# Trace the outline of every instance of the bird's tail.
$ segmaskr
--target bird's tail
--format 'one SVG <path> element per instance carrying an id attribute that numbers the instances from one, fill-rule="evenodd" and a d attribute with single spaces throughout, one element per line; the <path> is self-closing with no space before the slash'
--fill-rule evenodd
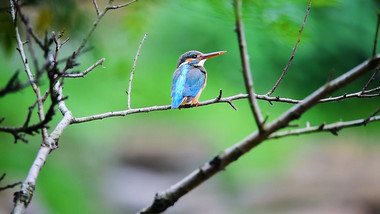
<path id="1" fill-rule="evenodd" d="M 171 109 L 174 109 L 179 107 L 184 100 L 184 97 L 176 94 L 174 94 L 174 96 L 172 98 Z"/>

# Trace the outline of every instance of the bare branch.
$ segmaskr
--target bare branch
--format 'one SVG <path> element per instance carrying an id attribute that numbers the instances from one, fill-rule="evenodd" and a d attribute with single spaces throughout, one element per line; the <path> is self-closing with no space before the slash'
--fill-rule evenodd
<path id="1" fill-rule="evenodd" d="M 33 163 L 29 170 L 28 174 L 21 187 L 21 190 L 15 193 L 13 213 L 24 213 L 25 209 L 29 204 L 34 193 L 36 181 L 43 166 L 49 154 L 58 147 L 58 141 L 64 130 L 67 126 L 71 124 L 72 114 L 65 104 L 60 79 L 60 74 L 64 74 L 66 70 L 73 67 L 78 64 L 75 62 L 76 58 L 83 49 L 87 41 L 106 12 L 110 9 L 118 9 L 113 7 L 109 7 L 113 0 L 109 0 L 109 2 L 103 11 L 98 16 L 89 32 L 82 42 L 69 58 L 66 61 L 66 65 L 61 72 L 59 71 L 57 57 L 59 49 L 68 39 L 61 43 L 59 41 L 60 36 L 56 37 L 53 33 L 51 37 L 45 36 L 44 44 L 40 46 L 44 54 L 46 62 L 42 69 L 47 71 L 49 79 L 49 88 L 42 98 L 41 96 L 39 87 L 34 83 L 32 74 L 30 71 L 25 55 L 17 26 L 15 5 L 17 5 L 17 0 L 9 0 L 11 4 L 11 12 L 13 20 L 15 24 L 16 37 L 18 45 L 18 48 L 30 82 L 37 96 L 37 101 L 38 111 L 41 123 L 46 120 L 50 120 L 50 112 L 54 112 L 54 106 L 57 105 L 63 117 L 52 132 L 49 135 L 46 128 L 41 128 L 43 138 L 43 142 Z M 52 101 L 51 107 L 45 116 L 43 113 L 43 103 L 49 94 Z M 89 72 L 104 61 L 104 59 L 102 59 L 82 73 L 83 76 Z M 27 140 L 18 132 L 14 134 L 16 139 Z M 49 47 L 54 43 L 56 44 L 55 54 L 51 52 Z M 116 6 L 119 8 L 127 6 L 127 4 Z M 30 123 L 27 120 L 25 124 Z"/>
<path id="2" fill-rule="evenodd" d="M 109 5 L 113 2 L 113 0 L 109 0 L 108 4 L 105 6 L 104 10 L 99 13 L 96 19 L 88 33 L 83 39 L 79 46 L 78 47 L 74 52 L 71 58 L 75 58 L 81 51 L 85 46 L 88 40 L 89 39 L 99 23 L 108 10 L 113 9 L 118 9 L 129 5 L 137 1 L 138 0 L 134 0 L 118 6 L 113 6 Z"/>
<path id="3" fill-rule="evenodd" d="M 379 67 L 377 67 L 374 73 L 373 73 L 371 77 L 365 85 L 362 90 L 362 93 L 364 93 L 365 89 L 366 91 L 369 86 L 373 81 L 377 75 L 380 69 L 380 65 Z"/>
<path id="4" fill-rule="evenodd" d="M 16 182 L 16 183 L 5 185 L 7 186 L 1 187 L 0 186 L 0 191 L 2 191 L 6 189 L 12 188 L 16 186 L 21 184 L 21 182 Z M 6 175 L 6 173 L 3 173 L 0 177 L 0 181 L 2 181 Z"/>
<path id="5" fill-rule="evenodd" d="M 338 122 L 326 125 L 324 123 L 323 127 L 319 126 L 307 127 L 299 129 L 293 130 L 289 130 L 272 134 L 267 138 L 270 139 L 275 139 L 284 137 L 289 136 L 299 135 L 303 134 L 319 132 L 329 132 L 336 133 L 340 130 L 344 128 L 359 126 L 365 125 L 368 123 L 378 121 L 380 120 L 380 116 L 373 116 L 368 118 L 367 122 L 366 119 L 361 119 L 352 121 L 342 122 Z"/>
<path id="6" fill-rule="evenodd" d="M 0 191 L 2 191 L 6 189 L 12 188 L 21 184 L 23 183 L 21 182 L 14 182 L 16 183 L 5 185 L 7 186 L 1 187 L 0 186 Z"/>
<path id="7" fill-rule="evenodd" d="M 230 164 L 259 144 L 267 139 L 272 134 L 282 128 L 288 126 L 289 122 L 299 118 L 302 114 L 318 103 L 320 99 L 343 87 L 380 64 L 380 60 L 378 57 L 376 60 L 372 59 L 366 61 L 352 69 L 346 73 L 324 85 L 304 99 L 302 102 L 297 104 L 284 113 L 284 114 L 270 124 L 269 123 L 264 131 L 255 131 L 244 139 L 233 146 L 225 150 L 220 154 L 214 157 L 211 161 L 207 162 L 201 167 L 190 174 L 169 188 L 161 192 L 156 193 L 153 203 L 139 212 L 140 214 L 147 213 L 157 213 L 162 212 L 175 203 L 180 198 L 199 185 L 213 176 L 220 171 L 225 169 Z"/>
<path id="8" fill-rule="evenodd" d="M 29 124 L 33 111 L 37 104 L 37 102 L 35 102 L 28 108 L 28 112 L 26 120 L 24 123 L 23 127 L 27 127 Z"/>
<path id="9" fill-rule="evenodd" d="M 71 122 L 74 124 L 78 123 L 82 123 L 96 120 L 100 120 L 112 117 L 122 117 L 133 114 L 140 113 L 146 113 L 156 111 L 171 110 L 171 106 L 169 105 L 166 105 L 162 106 L 154 106 L 134 109 L 130 109 L 121 111 L 116 111 L 103 113 L 89 116 L 73 118 Z M 232 96 L 223 98 L 218 97 L 207 101 L 200 102 L 198 106 L 199 107 L 213 104 L 218 103 L 226 103 L 230 104 L 233 109 L 237 110 L 237 109 L 232 103 L 233 100 L 244 99 L 248 97 L 248 95 L 246 94 L 240 94 Z M 181 107 L 184 109 L 197 107 L 195 106 L 197 105 L 185 105 Z"/>
<path id="10" fill-rule="evenodd" d="M 73 118 L 72 123 L 81 123 L 96 120 L 100 120 L 112 117 L 122 117 L 133 114 L 140 113 L 146 113 L 156 111 L 171 110 L 170 105 L 166 105 L 164 106 L 154 106 L 135 109 L 131 109 L 120 111 L 108 112 L 95 115 L 75 118 Z M 217 103 L 226 103 L 230 104 L 233 109 L 238 110 L 232 103 L 233 100 L 237 100 L 249 98 L 247 94 L 238 94 L 232 96 L 223 98 L 219 97 L 205 101 L 199 103 L 198 107 L 209 105 Z M 380 94 L 366 95 L 362 95 L 361 92 L 356 92 L 358 93 L 347 94 L 335 97 L 322 99 L 317 103 L 322 103 L 329 102 L 338 101 L 350 98 L 368 98 L 380 96 Z M 280 102 L 293 104 L 297 104 L 302 102 L 302 100 L 298 100 L 287 98 L 273 97 L 269 97 L 266 95 L 255 95 L 257 99 L 274 102 Z M 196 105 L 184 105 L 182 108 L 184 109 L 189 108 L 194 108 Z M 380 90 L 380 87 L 377 87 L 376 90 Z M 373 89 L 370 91 L 374 91 Z M 365 91 L 367 92 L 371 90 Z M 380 60 L 380 58 L 377 59 Z"/>
<path id="11" fill-rule="evenodd" d="M 373 50 L 372 56 L 374 57 L 376 56 L 376 52 L 377 46 L 378 37 L 380 22 L 380 11 L 379 13 L 378 11 L 377 16 L 378 17 L 377 22 L 375 36 Z"/>
<path id="12" fill-rule="evenodd" d="M 34 48 L 33 42 L 31 41 L 31 37 L 30 33 L 27 33 L 27 40 L 31 42 L 28 42 L 28 49 L 32 59 L 36 73 L 36 79 L 38 80 L 41 76 L 42 72 L 39 72 L 39 67 L 38 62 Z"/>
<path id="13" fill-rule="evenodd" d="M 38 113 L 40 121 L 44 121 L 45 119 L 44 111 L 43 107 L 43 103 L 41 99 L 41 95 L 40 90 L 36 83 L 33 75 L 29 67 L 29 66 L 24 50 L 22 42 L 20 36 L 17 24 L 16 15 L 16 11 L 15 7 L 17 7 L 18 2 L 15 0 L 10 0 L 11 10 L 12 19 L 14 23 L 15 27 L 16 38 L 18 46 L 18 50 L 20 54 L 22 62 L 23 62 L 25 69 L 27 75 L 30 83 L 36 95 L 38 104 Z M 44 141 L 46 140 L 48 133 L 47 135 L 47 130 L 44 128 L 42 128 L 42 136 Z M 22 14 L 21 10 L 18 10 L 18 14 Z"/>
<path id="14" fill-rule="evenodd" d="M 8 82 L 4 88 L 0 89 L 0 97 L 4 96 L 9 93 L 15 92 L 21 90 L 26 87 L 30 85 L 30 81 L 25 82 L 21 83 L 20 82 L 18 77 L 19 73 L 19 71 L 16 71 L 14 75 L 10 78 Z"/>
<path id="15" fill-rule="evenodd" d="M 137 60 L 139 56 L 140 50 L 146 38 L 147 34 L 148 33 L 145 33 L 141 41 L 139 46 L 135 57 L 134 60 L 133 66 L 131 71 L 130 76 L 128 87 L 127 95 L 128 99 L 127 104 L 127 109 L 131 109 L 131 103 L 130 105 L 131 97 L 132 81 L 136 64 Z"/>
<path id="16" fill-rule="evenodd" d="M 53 89 L 58 95 L 58 99 L 60 100 L 58 104 L 60 110 L 64 116 L 46 140 L 46 143 L 42 144 L 24 182 L 22 183 L 21 190 L 15 193 L 14 206 L 12 213 L 15 214 L 24 213 L 25 209 L 29 204 L 31 200 L 34 193 L 35 187 L 36 182 L 40 172 L 46 161 L 47 157 L 53 150 L 57 148 L 59 139 L 63 132 L 65 128 L 69 125 L 72 118 L 72 113 L 67 108 L 63 100 L 62 93 L 62 86 L 61 88 L 58 81 Z"/>
<path id="17" fill-rule="evenodd" d="M 119 5 L 114 6 L 110 6 L 106 7 L 107 11 L 109 9 L 117 9 L 128 6 L 129 5 L 137 1 L 138 0 L 132 0 L 132 1 Z"/>
<path id="18" fill-rule="evenodd" d="M 309 0 L 309 2 L 306 13 L 304 19 L 303 23 L 299 32 L 298 38 L 294 48 L 293 48 L 290 59 L 289 59 L 288 63 L 284 69 L 280 77 L 277 81 L 273 87 L 266 95 L 270 96 L 276 89 L 284 77 L 287 71 L 291 64 L 295 54 L 297 48 L 300 41 L 302 32 L 306 23 L 307 19 L 311 6 L 311 0 Z"/>
<path id="19" fill-rule="evenodd" d="M 255 95 L 253 83 L 249 61 L 249 57 L 246 43 L 244 30 L 242 20 L 242 0 L 234 0 L 235 16 L 235 28 L 238 38 L 240 54 L 242 69 L 244 76 L 245 84 L 251 109 L 253 113 L 255 120 L 259 130 L 262 131 L 264 127 L 262 115 L 258 104 Z"/>
<path id="20" fill-rule="evenodd" d="M 11 10 L 19 11 L 18 15 L 21 19 L 21 20 L 24 24 L 27 30 L 28 34 L 32 36 L 35 41 L 43 51 L 45 48 L 45 47 L 41 41 L 38 37 L 36 33 L 34 32 L 32 27 L 29 22 L 28 18 L 21 13 L 20 4 L 19 6 L 18 1 L 14 0 L 12 0 L 14 3 L 12 7 L 11 5 Z M 15 23 L 15 18 L 14 21 Z M 12 8 L 13 6 L 13 9 Z M 12 16 L 13 18 L 13 15 Z"/>
<path id="21" fill-rule="evenodd" d="M 93 69 L 102 64 L 105 60 L 105 58 L 103 58 L 99 60 L 94 64 L 92 65 L 84 71 L 80 73 L 64 73 L 63 72 L 62 77 L 74 78 L 83 77 L 88 73 L 92 71 Z"/>
<path id="22" fill-rule="evenodd" d="M 99 8 L 97 4 L 96 0 L 93 0 L 93 4 L 94 4 L 97 16 L 99 16 L 100 12 Z"/>
<path id="23" fill-rule="evenodd" d="M 376 114 L 380 112 L 380 107 L 378 107 L 377 110 L 374 111 L 369 117 L 364 120 L 364 125 L 365 125 L 369 122 L 371 122 L 371 120 Z"/>

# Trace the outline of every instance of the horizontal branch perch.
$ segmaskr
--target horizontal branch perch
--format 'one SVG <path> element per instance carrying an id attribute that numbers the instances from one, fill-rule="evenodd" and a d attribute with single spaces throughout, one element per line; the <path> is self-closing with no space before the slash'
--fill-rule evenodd
<path id="1" fill-rule="evenodd" d="M 154 106 L 141 108 L 110 112 L 89 116 L 73 118 L 71 122 L 72 124 L 105 119 L 111 117 L 120 117 L 126 116 L 131 114 L 142 113 L 146 113 L 156 111 L 171 110 L 170 105 L 166 105 L 162 106 Z M 233 100 L 247 99 L 249 95 L 245 94 L 239 94 L 228 97 L 222 98 L 219 97 L 205 101 L 199 103 L 198 107 L 218 103 L 227 103 L 231 105 L 236 111 L 237 109 L 232 103 Z M 361 92 L 357 92 L 355 93 L 342 95 L 340 96 L 322 99 L 317 103 L 322 103 L 329 102 L 338 101 L 350 98 L 370 98 L 376 96 L 380 96 L 380 94 L 361 94 Z M 255 95 L 257 99 L 263 100 L 271 102 L 280 102 L 293 104 L 297 104 L 302 102 L 302 100 L 298 100 L 287 98 L 274 97 L 270 97 L 266 95 Z M 182 108 L 190 108 L 195 107 L 195 105 L 186 105 Z M 374 91 L 378 88 L 374 88 L 365 92 Z M 380 60 L 380 58 L 376 59 Z"/>

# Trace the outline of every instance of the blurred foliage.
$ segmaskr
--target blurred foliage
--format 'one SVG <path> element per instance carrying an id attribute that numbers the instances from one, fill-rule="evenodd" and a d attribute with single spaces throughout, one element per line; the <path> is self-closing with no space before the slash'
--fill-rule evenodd
<path id="1" fill-rule="evenodd" d="M 83 79 L 66 79 L 64 91 L 69 97 L 66 103 L 76 117 L 125 109 L 127 98 L 125 94 L 134 57 L 143 33 L 148 32 L 148 36 L 142 47 L 134 76 L 132 91 L 132 108 L 169 104 L 171 78 L 179 56 L 186 51 L 194 49 L 204 52 L 227 50 L 227 54 L 208 61 L 205 66 L 208 72 L 208 84 L 200 100 L 215 98 L 222 87 L 224 97 L 245 92 L 241 73 L 238 47 L 234 30 L 234 15 L 231 1 L 223 0 L 194 1 L 160 0 L 145 0 L 115 11 L 109 11 L 96 30 L 88 45 L 94 49 L 80 57 L 80 71 L 85 69 L 104 56 L 106 61 Z M 37 186 L 37 194 L 41 195 L 32 199 L 45 204 L 52 213 L 69 213 L 73 210 L 83 213 L 101 213 L 115 209 L 100 196 L 97 189 L 99 175 L 118 160 L 113 151 L 128 150 L 132 145 L 152 149 L 164 147 L 176 154 L 170 143 L 179 144 L 179 150 L 185 140 L 192 139 L 191 143 L 203 149 L 207 156 L 187 171 L 194 169 L 214 155 L 251 133 L 255 128 L 247 100 L 234 101 L 240 111 L 236 112 L 224 103 L 195 109 L 184 109 L 180 111 L 167 111 L 109 119 L 85 124 L 70 126 L 61 137 L 59 150 L 52 153 L 42 171 Z M 378 10 L 380 2 L 373 0 L 313 0 L 312 7 L 296 54 L 288 73 L 274 95 L 301 99 L 326 82 L 332 69 L 336 77 L 371 56 Z M 297 38 L 299 29 L 302 24 L 308 0 L 274 0 L 266 1 L 244 0 L 243 16 L 256 92 L 260 94 L 266 93 L 273 85 L 287 63 Z M 313 136 L 298 138 L 293 137 L 264 143 L 234 164 L 219 178 L 228 193 L 235 194 L 248 182 L 256 181 L 257 185 L 284 170 L 291 159 L 301 148 L 308 147 L 306 143 L 299 145 L 303 141 L 316 141 Z M 65 31 L 70 40 L 63 48 L 60 57 L 69 56 L 87 32 L 96 14 L 91 1 L 34 0 L 26 2 L 23 8 L 38 33 L 43 35 L 45 31 Z M 308 121 L 313 125 L 340 120 L 351 120 L 366 117 L 378 107 L 379 98 L 371 99 L 353 99 L 335 103 L 322 104 L 313 109 L 296 122 L 302 126 Z M 28 138 L 31 142 L 26 145 L 19 143 L 14 146 L 12 136 L 0 133 L 0 173 L 7 172 L 9 181 L 24 179 L 41 142 L 38 135 Z M 9 14 L 2 11 L 0 18 L 0 48 L 0 87 L 4 86 L 15 70 L 24 70 L 14 47 L 13 26 L 10 22 Z M 29 106 L 33 104 L 35 96 L 30 88 L 10 95 L 0 100 L 0 117 L 6 117 L 2 125 L 19 125 L 23 123 Z M 290 104 L 260 102 L 263 113 L 269 116 L 270 122 L 291 106 Z M 348 133 L 355 133 L 361 136 L 378 137 L 379 124 L 372 124 L 365 127 L 357 128 L 355 132 L 343 130 L 341 135 L 346 137 Z M 372 74 L 368 74 L 349 87 L 335 94 L 359 91 Z M 321 133 L 317 139 L 326 139 L 329 135 Z M 57 123 L 61 117 L 58 113 L 52 125 Z M 380 78 L 376 77 L 372 86 L 378 85 Z M 1 8 L 8 7 L 6 1 L 1 1 Z M 46 80 L 42 80 L 41 87 L 46 90 Z M 12 192 L 8 191 L 6 196 L 11 202 Z M 98 0 L 99 8 L 103 7 L 105 2 Z M 120 4 L 125 1 L 115 1 L 114 4 Z"/>
<path id="2" fill-rule="evenodd" d="M 80 11 L 78 1 L 74 0 L 61 1 L 59 0 L 27 0 L 25 1 L 21 1 L 21 7 L 30 19 L 31 24 L 37 34 L 43 35 L 47 32 L 54 31 L 58 32 L 65 31 L 74 37 L 79 35 L 75 33 L 84 29 L 88 16 Z M 1 48 L 8 53 L 14 50 L 12 45 L 13 45 L 12 39 L 14 35 L 14 31 L 10 16 L 8 12 L 9 10 L 9 1 L 0 1 L 0 28 L 3 29 L 0 33 L 0 44 L 6 48 Z"/>

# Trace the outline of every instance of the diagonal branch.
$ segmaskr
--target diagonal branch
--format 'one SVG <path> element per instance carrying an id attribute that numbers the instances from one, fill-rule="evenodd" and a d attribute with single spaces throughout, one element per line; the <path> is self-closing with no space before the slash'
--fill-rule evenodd
<path id="1" fill-rule="evenodd" d="M 128 97 L 127 104 L 127 109 L 131 109 L 131 103 L 130 105 L 131 98 L 132 82 L 133 77 L 135 68 L 136 67 L 136 63 L 139 56 L 140 50 L 146 38 L 147 34 L 148 33 L 145 33 L 141 41 L 139 46 L 135 57 L 134 60 L 133 66 L 131 71 L 130 76 L 128 87 L 127 96 Z"/>
<path id="2" fill-rule="evenodd" d="M 280 77 L 277 81 L 273 87 L 267 94 L 269 96 L 274 92 L 284 77 L 287 71 L 291 64 L 295 54 L 297 48 L 300 41 L 302 32 L 306 23 L 307 19 L 311 6 L 311 0 L 309 0 L 309 2 L 306 13 L 304 19 L 303 23 L 299 32 L 298 38 L 294 48 L 293 48 L 290 59 L 289 59 L 288 63 L 284 69 L 283 72 Z"/>
<path id="3" fill-rule="evenodd" d="M 7 95 L 9 93 L 17 92 L 18 91 L 30 85 L 30 83 L 29 81 L 21 83 L 18 77 L 19 73 L 19 71 L 16 71 L 14 75 L 10 78 L 7 84 L 1 89 L 0 90 L 0 97 Z"/>
<path id="4" fill-rule="evenodd" d="M 100 65 L 105 61 L 105 58 L 101 58 L 103 59 L 98 60 L 96 63 L 92 65 L 84 71 L 80 73 L 62 73 L 61 77 L 76 78 L 81 77 L 83 78 L 86 74 L 90 72 L 95 68 Z"/>
<path id="5" fill-rule="evenodd" d="M 235 16 L 236 23 L 235 24 L 235 28 L 238 38 L 240 54 L 242 69 L 244 76 L 245 84 L 251 109 L 253 113 L 255 120 L 259 130 L 261 131 L 264 129 L 263 118 L 258 104 L 255 96 L 253 83 L 249 61 L 249 57 L 246 43 L 244 29 L 242 21 L 242 0 L 234 0 Z"/>
<path id="6" fill-rule="evenodd" d="M 29 35 L 31 35 L 35 41 L 43 51 L 45 48 L 44 44 L 41 41 L 38 37 L 36 33 L 34 31 L 32 27 L 29 22 L 28 18 L 27 17 L 22 14 L 24 13 L 20 13 L 16 14 L 21 18 L 21 20 L 24 24 Z M 12 9 L 13 6 L 15 10 L 16 11 L 21 11 L 19 3 L 18 5 L 18 0 L 13 0 L 14 4 L 15 5 L 11 6 L 11 11 Z"/>
<path id="7" fill-rule="evenodd" d="M 53 93 L 57 94 L 57 99 L 59 100 L 58 105 L 59 110 L 63 113 L 63 117 L 54 129 L 48 136 L 45 142 L 41 146 L 33 163 L 29 170 L 26 178 L 23 182 L 20 190 L 14 194 L 14 206 L 11 214 L 19 214 L 24 213 L 26 208 L 30 203 L 34 193 L 35 189 L 36 182 L 40 172 L 46 161 L 47 157 L 52 151 L 58 147 L 58 141 L 60 137 L 65 129 L 69 125 L 72 118 L 72 113 L 67 108 L 65 104 L 64 99 L 62 95 L 62 87 L 58 81 L 53 88 Z"/>
<path id="8" fill-rule="evenodd" d="M 72 58 L 75 58 L 81 51 L 85 46 L 88 40 L 89 39 L 99 23 L 105 14 L 111 9 L 118 9 L 129 5 L 137 1 L 138 0 L 133 0 L 124 4 L 117 6 L 111 6 L 113 0 L 109 0 L 109 1 L 105 7 L 104 10 L 99 13 L 99 9 L 97 7 L 96 1 L 94 1 L 95 6 L 98 14 L 97 18 L 93 24 L 91 28 L 78 47 L 74 52 Z"/>
<path id="9" fill-rule="evenodd" d="M 378 107 L 369 117 L 364 120 L 364 125 L 368 124 L 366 123 L 373 122 L 371 121 L 374 116 L 378 113 L 380 112 L 380 107 Z"/>
<path id="10" fill-rule="evenodd" d="M 96 0 L 93 0 L 93 2 L 96 12 L 97 16 L 99 16 L 100 12 L 99 8 L 97 4 Z"/>
<path id="11" fill-rule="evenodd" d="M 380 69 L 380 65 L 379 67 L 377 67 L 375 71 L 370 78 L 363 88 L 362 91 L 363 94 L 365 91 L 373 81 L 377 75 Z"/>
<path id="12" fill-rule="evenodd" d="M 117 9 L 128 6 L 129 5 L 137 1 L 138 0 L 132 0 L 132 1 L 122 4 L 114 6 L 107 6 L 106 10 L 107 8 L 107 10 L 110 9 Z M 109 2 L 111 3 L 114 1 L 112 0 Z"/>
<path id="13" fill-rule="evenodd" d="M 220 171 L 225 169 L 230 164 L 255 147 L 267 139 L 273 133 L 287 126 L 291 121 L 299 118 L 304 113 L 312 107 L 317 104 L 320 99 L 343 87 L 380 64 L 380 59 L 372 59 L 366 61 L 352 69 L 351 70 L 321 87 L 307 97 L 301 102 L 292 107 L 276 120 L 270 124 L 269 123 L 264 131 L 256 131 L 251 134 L 241 141 L 223 151 L 222 153 L 214 157 L 211 161 L 207 162 L 202 166 L 169 188 L 161 192 L 156 193 L 153 203 L 139 212 L 140 214 L 153 213 L 158 213 L 162 212 L 174 204 L 177 200 Z"/>
<path id="14" fill-rule="evenodd" d="M 16 183 L 5 185 L 7 186 L 0 187 L 0 191 L 6 190 L 7 189 L 12 188 L 16 186 L 21 184 L 21 182 L 14 182 Z M 6 175 L 6 173 L 3 173 L 0 177 L 0 181 L 2 181 Z"/>

